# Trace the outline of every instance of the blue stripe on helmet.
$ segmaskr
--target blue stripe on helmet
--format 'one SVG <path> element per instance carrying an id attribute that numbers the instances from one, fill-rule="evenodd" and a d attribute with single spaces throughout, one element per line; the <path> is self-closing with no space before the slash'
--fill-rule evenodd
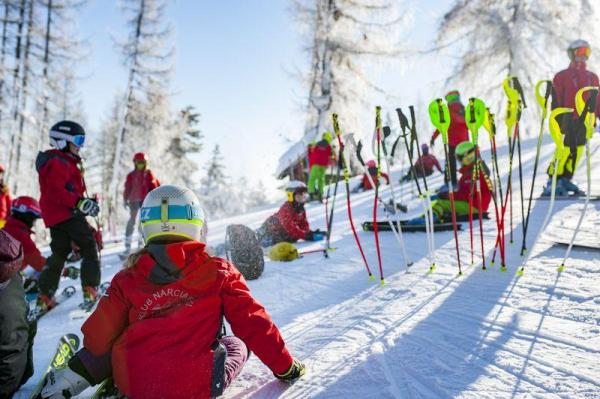
<path id="1" fill-rule="evenodd" d="M 203 214 L 201 208 L 193 205 L 168 205 L 168 219 L 178 219 L 199 220 L 203 221 Z M 161 219 L 161 206 L 154 206 L 152 207 L 141 207 L 140 218 L 142 222 Z"/>

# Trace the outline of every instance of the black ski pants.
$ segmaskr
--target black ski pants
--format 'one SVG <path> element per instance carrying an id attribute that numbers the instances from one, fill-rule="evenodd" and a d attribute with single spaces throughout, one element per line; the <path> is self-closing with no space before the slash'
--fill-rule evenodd
<path id="1" fill-rule="evenodd" d="M 39 278 L 39 285 L 40 293 L 50 296 L 54 295 L 57 289 L 66 258 L 71 250 L 71 240 L 79 246 L 82 259 L 81 262 L 81 281 L 82 287 L 90 286 L 97 287 L 100 283 L 100 265 L 97 244 L 92 229 L 83 215 L 78 215 L 68 220 L 51 227 L 50 226 L 51 240 L 50 246 L 52 253 L 47 259 L 47 263 Z"/>
<path id="2" fill-rule="evenodd" d="M 448 159 L 447 163 L 445 167 L 444 179 L 445 183 L 449 183 L 449 176 L 452 183 L 454 187 L 457 185 L 457 174 L 456 157 L 455 153 L 456 147 L 454 146 L 448 146 Z"/>

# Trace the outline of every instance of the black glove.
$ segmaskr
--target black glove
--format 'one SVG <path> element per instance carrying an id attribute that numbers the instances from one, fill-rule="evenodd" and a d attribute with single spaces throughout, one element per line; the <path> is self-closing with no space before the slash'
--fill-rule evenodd
<path id="1" fill-rule="evenodd" d="M 96 200 L 89 198 L 80 198 L 77 203 L 76 208 L 85 215 L 88 215 L 93 217 L 97 216 L 100 210 L 99 206 Z"/>
<path id="2" fill-rule="evenodd" d="M 305 374 L 305 365 L 298 360 L 294 359 L 288 371 L 283 374 L 275 374 L 276 378 L 289 382 L 293 382 Z"/>
<path id="3" fill-rule="evenodd" d="M 320 231 L 318 228 L 317 230 L 311 231 L 310 230 L 306 233 L 305 240 L 308 241 L 320 241 L 324 239 L 325 233 Z"/>
<path id="4" fill-rule="evenodd" d="M 63 277 L 67 277 L 74 280 L 78 279 L 80 274 L 80 270 L 77 268 L 73 266 L 68 266 L 63 269 L 62 274 Z"/>

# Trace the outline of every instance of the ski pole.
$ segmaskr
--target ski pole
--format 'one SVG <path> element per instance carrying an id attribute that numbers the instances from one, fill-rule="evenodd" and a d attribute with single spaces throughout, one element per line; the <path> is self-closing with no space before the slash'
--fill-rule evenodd
<path id="1" fill-rule="evenodd" d="M 450 123 L 450 115 L 448 105 L 443 100 L 438 98 L 438 99 L 432 101 L 429 106 L 429 113 L 432 124 L 441 132 L 444 147 L 444 151 L 447 164 L 449 164 L 448 137 L 448 130 Z M 458 240 L 456 211 L 455 207 L 453 190 L 449 190 L 449 199 L 451 207 L 452 219 L 455 243 L 457 258 L 457 263 L 459 271 L 458 275 L 462 275 L 462 271 L 460 257 L 459 241 Z"/>
<path id="2" fill-rule="evenodd" d="M 564 270 L 566 262 L 570 255 L 577 235 L 587 211 L 590 200 L 591 186 L 591 171 L 590 148 L 589 143 L 592 137 L 594 129 L 596 117 L 595 112 L 597 104 L 597 100 L 599 89 L 598 87 L 589 86 L 579 90 L 576 95 L 576 109 L 579 115 L 579 122 L 584 124 L 586 131 L 586 141 L 585 145 L 586 151 L 587 192 L 584 206 L 566 252 L 562 261 L 558 269 L 558 273 Z M 588 100 L 584 102 L 583 94 L 589 91 Z"/>
<path id="3" fill-rule="evenodd" d="M 326 249 L 330 249 L 330 242 L 333 223 L 333 219 L 335 207 L 338 186 L 340 178 L 341 170 L 341 164 L 338 162 L 336 178 L 336 183 L 335 181 L 333 196 L 330 213 L 327 219 Z M 323 252 L 325 258 L 329 258 L 328 251 Z M 329 187 L 328 189 L 328 197 L 329 195 Z M 327 198 L 326 201 L 327 204 Z"/>
<path id="4" fill-rule="evenodd" d="M 396 108 L 396 113 L 397 112 L 402 133 L 399 138 L 402 137 L 408 156 L 411 173 L 424 209 L 424 217 L 427 237 L 433 237 L 433 232 L 434 228 L 433 223 L 433 217 L 432 215 L 433 211 L 430 202 L 425 194 L 421 189 L 413 160 L 411 149 L 408 142 L 408 138 L 407 127 L 410 131 L 411 135 L 411 141 L 413 135 L 412 130 L 409 126 L 408 120 L 400 108 Z M 430 273 L 434 271 L 436 267 L 435 260 L 435 244 L 432 238 L 428 238 L 428 246 L 430 262 L 430 266 L 429 271 Z"/>
<path id="5" fill-rule="evenodd" d="M 563 159 L 568 153 L 568 149 L 565 147 L 562 136 L 562 127 L 556 119 L 564 114 L 562 121 L 569 117 L 575 111 L 571 108 L 557 108 L 551 111 L 549 122 L 549 128 L 550 134 L 554 141 L 557 147 L 555 151 L 553 166 L 550 172 L 552 176 L 551 191 L 550 204 L 538 234 L 535 237 L 533 244 L 531 248 L 533 249 L 537 243 L 543 232 L 546 228 L 550 220 L 555 202 L 555 194 L 557 182 L 559 160 Z M 528 251 L 520 269 L 518 270 L 517 275 L 521 277 L 524 273 L 525 267 L 531 256 L 534 251 Z"/>
<path id="6" fill-rule="evenodd" d="M 521 210 L 521 216 L 522 236 L 525 237 L 525 225 L 524 220 L 525 216 L 524 199 L 523 180 L 522 161 L 521 144 L 520 135 L 520 120 L 524 109 L 527 108 L 526 100 L 523 91 L 522 87 L 517 77 L 512 78 L 513 85 L 518 93 L 519 97 L 517 111 L 517 120 L 515 128 L 515 138 L 517 141 L 518 167 L 519 173 L 519 179 Z"/>
<path id="7" fill-rule="evenodd" d="M 390 162 L 388 158 L 388 153 L 387 148 L 385 142 L 387 137 L 391 136 L 391 131 L 389 126 L 383 127 L 383 138 L 381 142 L 381 146 L 383 151 L 384 159 L 388 176 L 390 176 L 390 190 L 392 202 L 393 207 L 395 212 L 397 212 L 397 203 L 395 193 L 395 189 L 393 181 L 391 177 L 391 171 Z M 397 216 L 396 221 L 397 230 L 400 240 L 400 244 L 404 259 L 406 268 L 410 267 L 413 263 L 408 256 L 406 248 L 400 223 Z"/>
<path id="8" fill-rule="evenodd" d="M 375 123 L 375 129 L 377 141 L 376 157 L 377 169 L 377 184 L 374 185 L 375 195 L 373 206 L 373 212 L 374 232 L 377 255 L 380 274 L 381 285 L 385 284 L 383 269 L 377 222 L 377 215 L 379 192 L 379 180 L 381 176 L 380 168 L 381 162 L 381 154 L 380 150 L 382 121 L 381 123 L 381 106 L 376 106 L 375 110 L 376 114 Z M 366 175 L 370 177 L 369 173 Z"/>
<path id="9" fill-rule="evenodd" d="M 524 221 L 524 229 L 522 241 L 521 255 L 522 257 L 527 250 L 526 237 L 528 229 L 532 200 L 535 184 L 541 149 L 545 121 L 548 111 L 548 102 L 550 94 L 552 90 L 552 82 L 548 80 L 542 80 L 537 83 L 535 88 L 537 101 L 541 109 L 542 114 L 536 149 L 536 154 L 534 164 L 533 175 L 527 207 L 527 212 Z M 545 84 L 545 94 L 542 96 L 540 92 L 541 86 Z"/>
<path id="10" fill-rule="evenodd" d="M 347 212 L 352 232 L 370 280 L 374 280 L 374 276 L 371 271 L 355 227 L 352 214 L 351 198 L 349 182 L 350 176 L 349 164 L 344 154 L 344 145 L 342 141 L 342 137 L 341 130 L 339 126 L 338 116 L 335 112 L 332 116 L 334 132 L 335 132 L 340 148 L 340 161 L 344 171 L 344 177 L 346 192 L 346 198 Z"/>
<path id="11" fill-rule="evenodd" d="M 474 181 L 472 178 L 472 188 L 474 186 L 478 202 L 478 209 L 480 236 L 482 263 L 482 269 L 486 271 L 484 242 L 483 233 L 482 196 L 480 178 L 481 180 L 480 156 L 478 148 L 478 142 L 479 130 L 484 123 L 487 110 L 484 102 L 477 98 L 470 98 L 466 111 L 465 116 L 466 123 L 471 133 L 471 141 L 475 148 L 475 162 L 473 171 Z M 473 204 L 472 195 L 469 198 L 469 216 L 471 227 L 471 262 L 473 265 L 473 239 L 472 226 Z"/>

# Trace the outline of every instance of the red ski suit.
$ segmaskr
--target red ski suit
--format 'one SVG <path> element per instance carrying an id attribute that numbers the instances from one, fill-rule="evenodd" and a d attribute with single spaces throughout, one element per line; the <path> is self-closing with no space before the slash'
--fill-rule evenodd
<path id="1" fill-rule="evenodd" d="M 40 152 L 36 160 L 36 168 L 39 175 L 40 193 L 40 206 L 42 210 L 42 217 L 46 226 L 51 227 L 67 220 L 74 216 L 74 210 L 79 199 L 83 197 L 86 190 L 83 176 L 79 168 L 80 158 L 72 153 L 54 149 L 43 152 Z"/>
<path id="2" fill-rule="evenodd" d="M 598 76 L 594 73 L 587 70 L 585 62 L 577 63 L 572 62 L 567 69 L 561 71 L 556 74 L 553 80 L 553 92 L 552 109 L 560 107 L 575 108 L 575 97 L 578 90 L 587 86 L 599 86 L 599 81 Z M 600 115 L 600 100 L 597 105 L 596 115 Z M 576 117 L 576 113 L 573 113 L 574 117 Z"/>
<path id="3" fill-rule="evenodd" d="M 290 202 L 287 202 L 282 205 L 277 213 L 269 217 L 265 222 L 265 226 L 269 235 L 276 237 L 285 237 L 284 241 L 290 240 L 295 241 L 302 239 L 305 239 L 306 235 L 310 230 L 305 210 L 303 205 Z"/>
<path id="4" fill-rule="evenodd" d="M 472 186 L 472 179 L 473 165 L 463 166 L 459 171 L 461 174 L 458 184 L 458 189 L 454 193 L 454 199 L 457 201 L 468 201 L 472 196 L 473 202 L 473 207 L 479 210 L 478 195 L 474 185 Z M 487 212 L 490 203 L 492 199 L 491 191 L 489 186 L 490 182 L 486 179 L 485 174 L 489 176 L 489 172 L 483 163 L 481 163 L 485 172 L 480 174 L 479 182 L 480 182 L 482 202 L 482 212 Z M 445 193 L 439 197 L 448 198 L 447 193 Z"/>
<path id="5" fill-rule="evenodd" d="M 0 184 L 0 220 L 6 220 L 10 214 L 11 209 L 12 199 L 9 192 L 8 187 L 3 184 Z"/>
<path id="6" fill-rule="evenodd" d="M 465 121 L 465 109 L 462 103 L 458 102 L 453 102 L 448 105 L 450 113 L 451 122 L 448 131 L 448 145 L 451 147 L 455 147 L 462 142 L 469 140 L 468 128 Z M 440 134 L 438 130 L 434 131 L 431 141 L 433 143 Z"/>
<path id="7" fill-rule="evenodd" d="M 205 245 L 194 240 L 166 245 L 148 245 L 146 254 L 142 255 L 133 268 L 123 270 L 116 274 L 94 312 L 82 326 L 85 348 L 97 356 L 112 352 L 113 377 L 120 391 L 129 398 L 210 398 L 212 385 L 222 380 L 217 363 L 225 360 L 218 355 L 217 337 L 222 329 L 222 316 L 226 318 L 234 332 L 261 361 L 277 374 L 285 373 L 292 364 L 292 358 L 279 331 L 262 305 L 253 298 L 243 277 L 233 265 L 222 259 L 209 256 L 205 251 Z"/>
<path id="8" fill-rule="evenodd" d="M 150 170 L 144 169 L 146 170 L 135 170 L 130 172 L 127 176 L 123 196 L 125 202 L 143 202 L 147 194 L 154 189 L 160 186 L 160 183 Z"/>
<path id="9" fill-rule="evenodd" d="M 426 177 L 432 174 L 434 167 L 439 171 L 442 172 L 440 164 L 436 157 L 432 154 L 427 154 L 421 156 L 415 163 L 413 166 L 413 170 L 418 171 L 417 175 L 422 177 L 422 170 L 425 174 Z"/>
<path id="10" fill-rule="evenodd" d="M 3 229 L 5 231 L 22 244 L 24 255 L 22 265 L 23 270 L 28 264 L 36 270 L 41 272 L 46 262 L 46 258 L 41 253 L 34 242 L 31 238 L 32 230 L 22 221 L 12 216 L 9 216 Z"/>

